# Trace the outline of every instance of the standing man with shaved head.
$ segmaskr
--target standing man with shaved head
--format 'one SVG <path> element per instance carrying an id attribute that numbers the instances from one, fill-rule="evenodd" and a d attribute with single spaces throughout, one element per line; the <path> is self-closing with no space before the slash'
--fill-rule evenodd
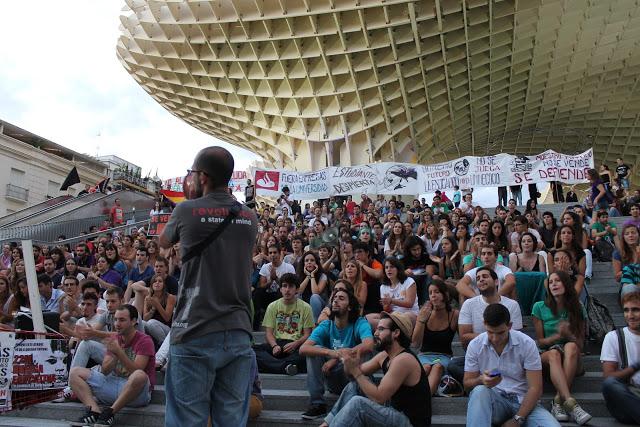
<path id="1" fill-rule="evenodd" d="M 176 207 L 160 238 L 160 246 L 167 249 L 179 241 L 183 263 L 177 301 L 172 322 L 170 354 L 166 380 L 166 426 L 206 426 L 210 416 L 213 426 L 238 426 L 247 424 L 250 375 L 252 361 L 250 307 L 251 293 L 252 248 L 257 234 L 257 219 L 253 210 L 236 202 L 228 193 L 227 186 L 233 172 L 234 160 L 228 151 L 220 147 L 208 147 L 198 153 L 185 179 L 185 194 L 188 199 Z"/>

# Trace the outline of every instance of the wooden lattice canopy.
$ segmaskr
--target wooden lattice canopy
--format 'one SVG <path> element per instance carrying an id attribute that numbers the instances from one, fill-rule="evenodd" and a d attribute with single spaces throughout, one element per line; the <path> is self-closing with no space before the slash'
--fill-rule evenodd
<path id="1" fill-rule="evenodd" d="M 168 111 L 204 132 L 257 153 L 276 166 L 303 169 L 391 160 L 430 163 L 469 154 L 541 152 L 549 147 L 564 152 L 582 151 L 593 145 L 597 163 L 623 157 L 628 164 L 636 164 L 640 135 L 640 2 L 631 0 L 232 0 L 186 1 L 127 0 L 116 53 L 129 74 Z"/>

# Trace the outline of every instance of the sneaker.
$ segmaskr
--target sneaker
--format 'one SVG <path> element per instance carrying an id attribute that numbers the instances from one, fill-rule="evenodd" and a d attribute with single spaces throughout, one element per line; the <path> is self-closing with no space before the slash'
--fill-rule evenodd
<path id="1" fill-rule="evenodd" d="M 63 389 L 62 394 L 60 397 L 52 401 L 54 403 L 63 403 L 67 401 L 72 399 L 73 393 L 70 387 L 68 386 Z"/>
<path id="2" fill-rule="evenodd" d="M 556 420 L 562 422 L 571 420 L 570 419 L 570 418 L 563 406 L 554 399 L 551 404 L 551 413 L 555 418 Z"/>
<path id="3" fill-rule="evenodd" d="M 287 366 L 286 364 L 285 370 L 286 374 L 290 376 L 294 376 L 298 373 L 298 369 L 296 365 L 294 364 L 288 364 Z"/>
<path id="4" fill-rule="evenodd" d="M 571 412 L 571 415 L 574 420 L 578 425 L 582 425 L 586 424 L 591 420 L 592 416 L 583 409 L 580 405 L 576 404 Z"/>
<path id="5" fill-rule="evenodd" d="M 93 425 L 99 417 L 100 413 L 95 412 L 91 410 L 91 407 L 86 407 L 85 414 L 80 417 L 77 421 L 70 423 L 70 426 L 82 426 Z"/>
<path id="6" fill-rule="evenodd" d="M 327 412 L 327 410 L 326 405 L 322 404 L 318 405 L 311 405 L 308 409 L 307 411 L 302 414 L 302 418 L 308 420 L 312 420 L 326 416 Z"/>
<path id="7" fill-rule="evenodd" d="M 97 420 L 94 425 L 94 427 L 108 427 L 114 425 L 115 417 L 113 411 L 111 407 L 105 407 L 99 415 Z"/>

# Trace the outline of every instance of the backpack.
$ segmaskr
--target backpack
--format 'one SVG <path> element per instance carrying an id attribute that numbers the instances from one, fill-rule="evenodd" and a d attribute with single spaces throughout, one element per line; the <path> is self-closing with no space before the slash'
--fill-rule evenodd
<path id="1" fill-rule="evenodd" d="M 613 254 L 615 248 L 613 244 L 609 240 L 605 239 L 601 239 L 597 241 L 594 247 L 594 256 L 598 261 L 603 262 L 611 262 Z"/>
<path id="2" fill-rule="evenodd" d="M 615 325 L 607 307 L 596 298 L 590 295 L 587 290 L 587 298 L 585 307 L 587 312 L 587 338 L 600 344 L 601 344 L 606 334 L 614 329 Z"/>

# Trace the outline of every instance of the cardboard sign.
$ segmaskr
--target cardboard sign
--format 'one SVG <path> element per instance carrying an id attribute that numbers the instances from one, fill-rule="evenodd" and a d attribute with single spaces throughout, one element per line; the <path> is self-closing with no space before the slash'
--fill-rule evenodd
<path id="1" fill-rule="evenodd" d="M 150 222 L 148 230 L 148 236 L 157 236 L 161 235 L 164 229 L 170 218 L 171 214 L 166 214 L 155 214 L 150 216 Z"/>

